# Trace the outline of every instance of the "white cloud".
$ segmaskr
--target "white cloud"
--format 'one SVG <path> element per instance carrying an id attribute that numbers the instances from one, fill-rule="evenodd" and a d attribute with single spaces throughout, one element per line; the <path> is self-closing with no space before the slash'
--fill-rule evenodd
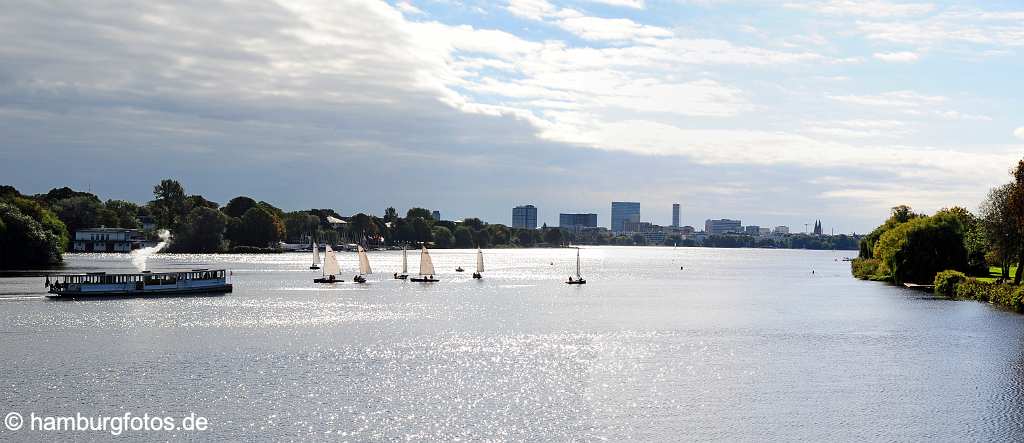
<path id="1" fill-rule="evenodd" d="M 888 62 L 901 62 L 899 63 L 913 62 L 919 60 L 920 56 L 914 52 L 904 51 L 902 52 L 874 53 L 873 57 L 880 60 Z"/>
<path id="2" fill-rule="evenodd" d="M 1024 127 L 1019 127 L 1014 131 L 1014 135 L 1018 138 L 1024 140 Z"/>
<path id="3" fill-rule="evenodd" d="M 407 1 L 401 1 L 396 4 L 396 7 L 403 12 L 407 14 L 414 15 L 420 15 L 424 14 L 424 12 L 409 2 Z"/>
<path id="4" fill-rule="evenodd" d="M 920 46 L 940 47 L 947 43 L 957 43 L 1003 47 L 1024 47 L 1024 27 L 1019 24 L 1019 17 L 1024 16 L 1024 12 L 1013 11 L 991 12 L 958 8 L 951 8 L 920 20 L 891 21 L 893 20 L 879 21 L 871 20 L 856 22 L 856 28 L 870 39 Z"/>
<path id="5" fill-rule="evenodd" d="M 558 21 L 558 25 L 564 29 L 582 38 L 589 40 L 625 41 L 635 40 L 640 41 L 672 37 L 672 31 L 659 27 L 640 24 L 626 18 L 604 18 L 589 16 L 577 16 L 563 19 Z"/>
<path id="6" fill-rule="evenodd" d="M 928 3 L 897 3 L 875 0 L 831 0 L 817 1 L 812 0 L 789 2 L 783 5 L 788 8 L 803 10 L 830 15 L 848 15 L 874 17 L 914 16 L 929 13 L 935 9 L 935 5 Z"/>
<path id="7" fill-rule="evenodd" d="M 637 9 L 645 9 L 645 0 L 586 0 L 595 3 L 599 3 L 608 5 L 625 7 Z"/>
<path id="8" fill-rule="evenodd" d="M 916 108 L 924 106 L 929 106 L 947 101 L 947 97 L 926 95 L 908 90 L 894 91 L 873 95 L 829 95 L 827 97 L 833 100 L 851 104 L 870 106 L 886 107 L 909 108 Z"/>
<path id="9" fill-rule="evenodd" d="M 529 19 L 540 21 L 550 14 L 554 13 L 558 9 L 546 0 L 509 0 L 506 9 L 515 15 Z"/>

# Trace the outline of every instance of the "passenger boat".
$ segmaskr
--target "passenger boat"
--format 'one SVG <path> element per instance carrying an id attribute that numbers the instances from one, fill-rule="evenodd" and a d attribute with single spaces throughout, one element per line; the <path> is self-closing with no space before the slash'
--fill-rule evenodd
<path id="1" fill-rule="evenodd" d="M 414 282 L 438 282 L 439 280 L 434 277 L 434 269 L 431 258 L 424 244 L 421 251 L 420 259 L 419 276 L 409 279 Z"/>
<path id="2" fill-rule="evenodd" d="M 57 275 L 49 286 L 48 297 L 123 296 L 147 296 L 170 295 L 232 293 L 232 285 L 227 282 L 227 270 L 194 269 L 190 271 L 153 273 L 148 271 L 126 274 L 110 274 L 103 272 L 80 274 Z"/>

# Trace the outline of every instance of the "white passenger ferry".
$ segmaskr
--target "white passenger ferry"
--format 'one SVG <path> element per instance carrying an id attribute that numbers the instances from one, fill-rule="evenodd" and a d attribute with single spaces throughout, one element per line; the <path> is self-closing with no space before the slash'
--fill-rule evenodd
<path id="1" fill-rule="evenodd" d="M 227 282 L 227 270 L 194 269 L 190 271 L 153 273 L 148 271 L 129 274 L 109 274 L 102 272 L 82 274 L 58 275 L 52 283 L 47 277 L 49 288 L 49 297 L 119 296 L 141 296 L 228 293 L 232 292 L 232 285 Z"/>

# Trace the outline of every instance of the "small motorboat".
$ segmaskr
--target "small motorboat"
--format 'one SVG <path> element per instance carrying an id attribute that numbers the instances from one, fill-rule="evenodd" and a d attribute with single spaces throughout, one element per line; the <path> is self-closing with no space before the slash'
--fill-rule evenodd
<path id="1" fill-rule="evenodd" d="M 456 272 L 464 272 L 464 269 L 460 266 L 455 269 Z"/>

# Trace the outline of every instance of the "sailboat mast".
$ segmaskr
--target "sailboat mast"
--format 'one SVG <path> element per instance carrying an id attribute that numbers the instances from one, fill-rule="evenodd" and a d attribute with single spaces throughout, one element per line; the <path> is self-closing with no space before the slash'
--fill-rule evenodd
<path id="1" fill-rule="evenodd" d="M 577 277 L 580 277 L 581 273 L 580 264 L 580 252 L 578 247 L 577 250 Z"/>

